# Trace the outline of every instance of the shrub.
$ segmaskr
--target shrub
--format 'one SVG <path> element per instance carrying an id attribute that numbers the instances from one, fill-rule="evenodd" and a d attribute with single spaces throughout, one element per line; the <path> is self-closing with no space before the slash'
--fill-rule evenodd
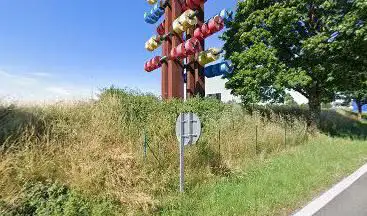
<path id="1" fill-rule="evenodd" d="M 158 209 L 160 197 L 177 191 L 178 155 L 178 145 L 175 133 L 175 122 L 179 112 L 196 112 L 203 122 L 203 135 L 197 144 L 186 148 L 186 180 L 188 189 L 217 178 L 229 175 L 255 158 L 259 157 L 263 158 L 271 153 L 281 151 L 286 148 L 304 143 L 308 136 L 305 123 L 291 116 L 281 116 L 270 112 L 265 115 L 255 110 L 250 116 L 241 106 L 234 104 L 224 104 L 214 99 L 193 98 L 185 102 L 177 100 L 163 101 L 149 94 L 112 88 L 103 91 L 98 101 L 66 103 L 33 108 L 28 111 L 35 114 L 42 124 L 42 128 L 29 122 L 30 126 L 20 130 L 15 140 L 6 151 L 0 151 L 0 199 L 6 200 L 23 190 L 22 186 L 30 182 L 59 182 L 67 187 L 77 191 L 82 191 L 86 197 L 107 197 L 118 200 L 129 214 L 143 213 L 150 214 Z M 77 206 L 76 209 L 82 211 L 84 203 L 79 204 L 71 201 L 74 196 L 67 195 L 62 204 L 71 202 L 70 206 Z M 143 158 L 143 145 L 144 135 L 149 145 L 147 158 Z M 52 205 L 39 200 L 34 206 Z M 65 192 L 60 189 L 60 195 Z M 37 207 L 37 212 L 43 209 Z"/>
<path id="2" fill-rule="evenodd" d="M 119 212 L 117 206 L 116 202 L 100 199 L 94 200 L 90 200 L 62 185 L 55 183 L 43 183 L 39 182 L 35 183 L 27 183 L 24 187 L 20 196 L 11 204 L 7 204 L 3 200 L 0 206 L 0 213 L 3 215 L 7 215 L 11 216 L 20 215 L 59 216 L 78 216 L 101 215 L 115 215 Z"/>

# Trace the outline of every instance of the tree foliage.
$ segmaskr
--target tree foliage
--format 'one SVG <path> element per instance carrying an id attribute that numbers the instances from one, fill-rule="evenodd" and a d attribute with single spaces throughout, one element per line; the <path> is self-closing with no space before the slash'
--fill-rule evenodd
<path id="1" fill-rule="evenodd" d="M 234 94 L 242 97 L 244 103 L 265 102 L 283 102 L 286 89 L 297 91 L 309 99 L 309 105 L 311 113 L 311 120 L 316 121 L 321 109 L 321 103 L 331 101 L 338 89 L 345 85 L 343 77 L 352 70 L 342 71 L 342 66 L 350 63 L 344 57 L 353 51 L 355 60 L 364 64 L 364 60 L 355 58 L 359 55 L 364 55 L 367 42 L 366 22 L 367 0 L 346 1 L 338 0 L 317 0 L 313 1 L 305 0 L 248 0 L 239 2 L 235 19 L 230 28 L 223 36 L 227 58 L 231 59 L 235 66 L 235 72 L 230 76 L 226 86 L 231 89 Z M 352 44 L 353 46 L 346 49 L 345 44 Z M 361 51 L 355 52 L 357 47 L 363 47 Z"/>
<path id="2" fill-rule="evenodd" d="M 332 49 L 339 54 L 335 62 L 335 70 L 339 70 L 343 75 L 342 79 L 344 84 L 338 87 L 338 92 L 350 99 L 355 101 L 358 107 L 359 115 L 361 119 L 362 106 L 367 103 L 367 27 L 366 23 L 367 17 L 367 1 L 356 1 L 352 8 L 345 16 L 344 20 L 338 27 L 338 32 L 340 36 L 333 44 Z"/>

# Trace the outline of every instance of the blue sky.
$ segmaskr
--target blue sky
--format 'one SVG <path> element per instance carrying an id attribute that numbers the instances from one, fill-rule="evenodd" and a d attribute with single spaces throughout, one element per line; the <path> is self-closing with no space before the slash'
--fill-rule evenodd
<path id="1" fill-rule="evenodd" d="M 113 84 L 122 87 L 127 87 L 160 94 L 160 70 L 150 73 L 144 72 L 143 67 L 145 60 L 160 54 L 160 50 L 151 54 L 144 49 L 145 41 L 155 33 L 155 25 L 146 24 L 143 19 L 143 13 L 151 7 L 145 0 L 5 0 L 0 0 L 0 99 L 24 100 L 33 101 L 38 100 L 73 99 L 84 97 L 90 97 L 99 89 Z M 206 17 L 208 18 L 214 15 L 224 8 L 235 9 L 237 0 L 209 0 L 206 4 Z M 206 47 L 219 47 L 223 44 L 218 38 L 220 33 L 207 40 Z"/>

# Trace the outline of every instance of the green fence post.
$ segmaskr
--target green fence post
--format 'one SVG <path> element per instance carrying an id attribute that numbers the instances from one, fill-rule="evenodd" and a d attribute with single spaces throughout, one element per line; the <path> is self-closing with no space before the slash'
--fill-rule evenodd
<path id="1" fill-rule="evenodd" d="M 256 125 L 255 128 L 255 155 L 259 154 L 258 153 L 258 125 Z"/>
<path id="2" fill-rule="evenodd" d="M 144 139 L 143 148 L 144 154 L 143 157 L 145 161 L 147 158 L 147 137 L 146 130 L 144 130 Z"/>
<path id="3" fill-rule="evenodd" d="M 285 129 L 284 136 L 284 143 L 286 149 L 287 143 L 287 123 L 285 120 L 284 127 L 284 131 Z"/>

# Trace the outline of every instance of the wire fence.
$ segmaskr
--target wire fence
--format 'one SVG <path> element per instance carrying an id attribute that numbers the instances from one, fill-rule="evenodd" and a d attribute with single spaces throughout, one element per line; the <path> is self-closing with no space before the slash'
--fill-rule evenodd
<path id="1" fill-rule="evenodd" d="M 249 156 L 258 155 L 265 153 L 270 153 L 276 151 L 280 151 L 290 147 L 298 145 L 307 140 L 308 133 L 306 123 L 301 128 L 298 124 L 295 129 L 292 121 L 285 121 L 278 125 L 275 132 L 275 129 L 270 127 L 266 124 L 257 124 L 252 126 L 252 131 L 248 131 L 245 135 L 240 133 L 244 132 L 242 131 L 235 132 L 239 127 L 233 117 L 230 124 L 232 133 L 228 136 L 228 128 L 223 128 L 219 127 L 215 130 L 214 135 L 212 130 L 210 135 L 207 135 L 205 130 L 197 145 L 201 145 L 203 142 L 207 144 L 219 154 L 219 156 L 235 155 L 236 152 Z M 165 144 L 162 142 L 151 141 L 149 133 L 145 129 L 142 135 L 143 139 L 143 157 L 146 162 L 150 158 L 155 161 L 161 166 L 162 156 L 161 152 L 167 151 Z M 178 141 L 176 141 L 177 148 L 178 150 Z M 245 151 L 248 153 L 244 154 L 241 153 Z M 241 140 L 241 136 L 245 137 Z"/>

